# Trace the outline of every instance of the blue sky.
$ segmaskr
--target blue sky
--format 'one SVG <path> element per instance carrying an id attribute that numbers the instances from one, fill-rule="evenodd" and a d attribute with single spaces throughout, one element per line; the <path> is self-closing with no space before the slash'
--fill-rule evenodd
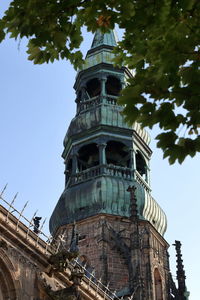
<path id="1" fill-rule="evenodd" d="M 13 40 L 6 39 L 0 46 L 0 146 L 1 150 L 0 161 L 0 190 L 8 182 L 8 187 L 5 193 L 5 198 L 10 202 L 16 192 L 20 192 L 15 203 L 16 208 L 21 209 L 26 201 L 30 201 L 24 213 L 30 219 L 37 208 L 39 210 L 38 214 L 47 219 L 45 230 L 48 231 L 48 219 L 64 187 L 64 165 L 61 156 L 63 148 L 62 142 L 68 126 L 75 113 L 75 107 L 73 86 L 76 74 L 69 62 L 62 61 L 47 65 L 36 66 L 27 60 L 26 47 L 26 41 L 22 40 L 20 44 Z M 168 161 L 162 159 L 162 152 L 155 147 L 156 143 L 153 138 L 158 133 L 154 129 L 151 133 L 152 137 L 151 147 L 154 153 L 151 162 L 151 178 L 152 194 L 167 214 L 168 222 L 168 229 L 165 237 L 171 246 L 175 239 L 180 240 L 183 244 L 182 250 L 187 279 L 187 286 L 191 293 L 190 299 L 199 300 L 199 293 L 198 289 L 200 262 L 199 250 L 200 246 L 199 229 L 200 210 L 199 181 L 199 153 L 194 159 L 188 158 L 181 166 L 177 164 L 169 166 Z M 85 54 L 92 41 L 91 34 L 86 34 L 82 49 Z M 172 245 L 170 251 L 172 272 L 175 277 L 175 254 Z M 6 0 L 0 6 L 0 16 L 7 7 L 10 1 Z"/>

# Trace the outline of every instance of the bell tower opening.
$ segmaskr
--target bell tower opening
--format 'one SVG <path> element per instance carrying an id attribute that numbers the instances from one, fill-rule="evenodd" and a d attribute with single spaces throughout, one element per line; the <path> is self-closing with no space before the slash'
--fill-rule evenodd
<path id="1" fill-rule="evenodd" d="M 98 78 L 94 78 L 94 79 L 89 80 L 86 85 L 86 97 L 87 101 L 89 99 L 97 96 L 100 95 L 101 91 L 101 83 L 99 79 Z"/>
<path id="2" fill-rule="evenodd" d="M 107 164 L 111 164 L 117 166 L 126 167 L 130 167 L 130 155 L 125 144 L 122 143 L 117 141 L 110 141 L 107 143 L 106 152 L 106 156 Z"/>
<path id="3" fill-rule="evenodd" d="M 107 77 L 106 86 L 106 91 L 107 95 L 115 96 L 119 96 L 119 94 L 121 90 L 122 87 L 119 79 L 114 76 L 109 76 Z"/>
<path id="4" fill-rule="evenodd" d="M 92 143 L 81 147 L 78 152 L 78 167 L 79 171 L 82 171 L 95 166 L 99 165 L 99 150 L 96 143 Z"/>
<path id="5" fill-rule="evenodd" d="M 143 179 L 147 181 L 147 166 L 145 160 L 142 155 L 138 150 L 136 153 L 136 169 L 138 172 L 143 178 Z"/>

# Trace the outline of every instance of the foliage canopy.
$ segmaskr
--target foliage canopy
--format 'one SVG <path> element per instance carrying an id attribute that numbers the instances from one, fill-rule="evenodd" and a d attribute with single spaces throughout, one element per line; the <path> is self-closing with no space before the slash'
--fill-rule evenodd
<path id="1" fill-rule="evenodd" d="M 83 39 L 81 31 L 82 26 L 86 26 L 87 30 L 93 32 L 100 29 L 104 32 L 114 28 L 116 24 L 125 31 L 122 39 L 114 50 L 116 56 L 115 65 L 126 65 L 130 68 L 135 70 L 135 76 L 129 80 L 119 99 L 119 103 L 124 105 L 124 113 L 126 120 L 130 123 L 137 121 L 143 126 L 153 127 L 157 123 L 162 131 L 157 137 L 157 146 L 161 148 L 171 164 L 178 160 L 181 164 L 187 155 L 193 156 L 200 151 L 200 136 L 199 132 L 200 120 L 200 0 L 166 0 L 160 1 L 150 0 L 23 0 L 13 0 L 4 16 L 0 21 L 0 41 L 4 40 L 6 34 L 10 33 L 11 38 L 28 38 L 28 59 L 37 64 L 52 62 L 56 59 L 69 59 L 76 69 L 83 63 L 82 54 L 79 49 Z"/>

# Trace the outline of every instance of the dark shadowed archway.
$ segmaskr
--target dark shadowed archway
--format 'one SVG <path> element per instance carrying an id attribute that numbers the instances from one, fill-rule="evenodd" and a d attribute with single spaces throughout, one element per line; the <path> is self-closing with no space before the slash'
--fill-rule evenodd
<path id="1" fill-rule="evenodd" d="M 14 272 L 14 269 L 12 264 L 8 258 L 5 254 L 6 253 L 1 253 L 2 251 L 0 253 L 0 300 L 18 300 L 16 288 L 14 281 L 15 281 L 12 272 Z"/>
<path id="2" fill-rule="evenodd" d="M 154 271 L 154 276 L 155 292 L 155 299 L 158 300 L 163 300 L 162 282 L 160 274 L 157 268 Z"/>

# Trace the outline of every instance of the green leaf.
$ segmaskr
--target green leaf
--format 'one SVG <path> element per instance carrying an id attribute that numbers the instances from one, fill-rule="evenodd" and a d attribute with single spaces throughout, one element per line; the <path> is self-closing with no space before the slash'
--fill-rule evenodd
<path id="1" fill-rule="evenodd" d="M 63 47 L 65 46 L 66 42 L 66 34 L 60 31 L 57 31 L 52 34 L 53 36 L 53 38 L 55 42 L 58 46 L 62 48 Z"/>
<path id="2" fill-rule="evenodd" d="M 32 60 L 34 64 L 39 64 L 57 59 L 69 59 L 76 69 L 80 67 L 83 62 L 83 56 L 79 50 L 82 40 L 82 28 L 94 32 L 98 29 L 105 33 L 114 28 L 115 22 L 123 31 L 123 37 L 113 52 L 115 56 L 114 62 L 124 73 L 129 85 L 122 91 L 118 101 L 123 107 L 125 120 L 130 124 L 137 120 L 143 126 L 153 127 L 156 123 L 160 129 L 160 133 L 157 138 L 159 147 L 163 150 L 164 157 L 168 157 L 171 164 L 178 160 L 180 164 L 187 155 L 193 156 L 199 150 L 198 127 L 200 123 L 200 94 L 199 90 L 200 74 L 200 53 L 199 46 L 200 28 L 199 24 L 200 12 L 200 3 L 196 0 L 186 0 L 174 1 L 172 6 L 172 0 L 154 1 L 153 6 L 151 1 L 142 0 L 104 1 L 87 1 L 71 0 L 65 1 L 13 0 L 0 22 L 0 42 L 4 41 L 6 33 L 12 38 L 25 37 L 29 40 L 28 45 L 28 59 Z M 181 128 L 186 128 L 186 135 L 192 127 L 192 141 L 186 136 L 181 136 Z M 96 22 L 101 15 L 108 21 L 106 25 Z M 135 75 L 128 79 L 130 72 L 124 66 L 134 69 Z"/>

